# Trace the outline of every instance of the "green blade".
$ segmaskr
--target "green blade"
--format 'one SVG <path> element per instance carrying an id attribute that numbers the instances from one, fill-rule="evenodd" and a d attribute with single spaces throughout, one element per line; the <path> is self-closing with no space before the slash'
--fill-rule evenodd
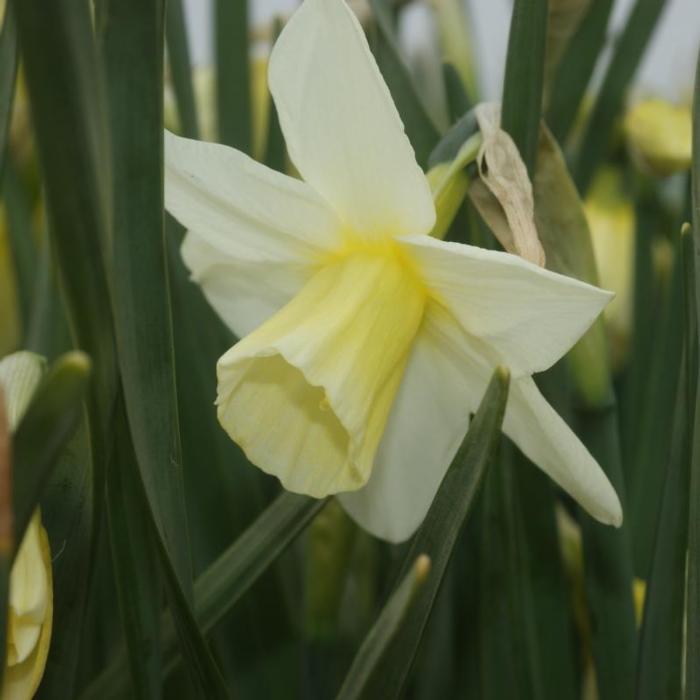
<path id="1" fill-rule="evenodd" d="M 515 0 L 512 13 L 503 91 L 501 122 L 502 128 L 512 136 L 531 175 L 534 171 L 535 162 L 539 138 L 544 79 L 548 0 Z"/>
<path id="2" fill-rule="evenodd" d="M 18 61 L 17 60 L 17 36 L 15 19 L 13 9 L 10 5 L 6 10 L 0 34 L 0 178 L 2 178 L 8 144 L 8 136 L 12 112 Z"/>
<path id="3" fill-rule="evenodd" d="M 700 401 L 700 378 L 696 390 L 696 406 L 693 433 L 689 499 L 687 589 L 686 593 L 687 607 L 686 613 L 687 621 L 686 639 L 685 674 L 686 699 L 691 700 L 698 700 L 700 696 L 700 411 L 697 406 Z M 693 232 L 695 256 L 696 262 L 700 245 L 700 55 L 697 64 L 693 109 L 693 147 L 692 180 Z M 697 315 L 700 306 L 700 276 L 694 268 L 695 294 L 695 310 Z M 700 334 L 700 326 L 695 317 L 696 332 Z"/>
<path id="4" fill-rule="evenodd" d="M 406 133 L 415 151 L 417 162 L 425 168 L 429 155 L 439 139 L 439 133 L 417 93 L 410 74 L 400 55 L 393 30 L 387 0 L 370 0 L 376 25 L 373 39 L 370 43 L 377 63 L 390 91 L 404 125 Z"/>
<path id="5" fill-rule="evenodd" d="M 595 523 L 589 516 L 581 514 L 581 523 L 584 545 L 585 577 L 593 635 L 593 647 L 599 691 L 606 698 L 629 697 L 632 691 L 636 645 L 636 634 L 632 593 L 632 562 L 626 524 L 618 530 Z M 554 271 L 597 284 L 597 274 L 588 227 L 582 205 L 558 146 L 547 130 L 542 131 L 534 186 L 536 224 L 547 258 L 547 266 Z M 624 486 L 621 470 L 617 412 L 608 363 L 607 341 L 603 322 L 600 318 L 574 347 L 567 357 L 575 391 L 574 416 L 579 428 L 579 436 L 606 473 L 625 507 Z"/>
<path id="6" fill-rule="evenodd" d="M 385 653 L 389 645 L 399 632 L 409 610 L 430 573 L 430 559 L 425 555 L 419 555 L 385 605 L 357 653 L 351 667 L 337 696 L 338 700 L 353 700 L 365 697 L 364 693 L 371 679 L 372 675 L 381 664 Z"/>
<path id="7" fill-rule="evenodd" d="M 547 123 L 558 142 L 565 144 L 573 125 L 600 54 L 605 44 L 607 26 L 614 0 L 592 0 L 588 11 L 570 41 L 555 71 L 549 94 L 549 102 L 546 115 Z"/>
<path id="8" fill-rule="evenodd" d="M 325 504 L 325 500 L 317 500 L 289 493 L 282 493 L 249 527 L 195 582 L 195 615 L 197 623 L 203 634 L 208 634 L 225 616 L 241 597 L 304 529 Z M 121 652 L 110 665 L 90 685 L 82 697 L 99 699 L 123 697 L 125 690 L 125 680 L 126 656 Z M 166 672 L 174 667 L 179 660 L 175 630 L 170 618 L 162 618 L 161 625 L 163 656 Z"/>
<path id="9" fill-rule="evenodd" d="M 150 530 L 149 515 L 143 497 L 122 395 L 120 393 L 115 414 L 114 453 L 107 475 L 106 496 L 110 542 L 120 614 L 126 643 L 133 697 L 141 699 L 160 698 L 162 682 L 159 626 L 162 597 L 162 584 L 157 563 L 157 549 Z"/>
<path id="10" fill-rule="evenodd" d="M 73 436 L 82 414 L 82 407 L 90 375 L 91 365 L 89 358 L 83 353 L 75 351 L 64 355 L 55 362 L 37 389 L 28 408 L 15 433 L 13 444 L 14 457 L 13 500 L 15 543 L 21 542 L 23 535 L 60 455 L 68 440 Z"/>
<path id="11" fill-rule="evenodd" d="M 113 153 L 118 156 L 113 159 L 113 304 L 118 353 L 127 413 L 141 477 L 159 534 L 187 598 L 192 598 L 192 573 L 183 483 L 181 449 L 176 395 L 170 293 L 165 254 L 163 199 L 163 4 L 161 0 L 110 2 L 105 13 L 102 41 L 106 66 Z"/>
<path id="12" fill-rule="evenodd" d="M 166 7 L 166 38 L 171 78 L 176 102 L 181 131 L 184 136 L 195 139 L 199 138 L 199 130 L 197 118 L 197 110 L 192 78 L 192 69 L 182 0 L 168 0 Z"/>
<path id="13" fill-rule="evenodd" d="M 34 303 L 37 272 L 37 260 L 38 256 L 34 239 L 34 228 L 32 220 L 32 205 L 30 193 L 19 173 L 10 148 L 6 154 L 2 179 L 2 198 L 5 208 L 9 244 L 13 269 L 15 277 L 17 298 L 22 326 L 24 345 L 31 350 L 37 349 L 29 346 L 28 339 Z"/>
<path id="14" fill-rule="evenodd" d="M 685 606 L 686 555 L 688 540 L 688 507 L 692 418 L 695 409 L 693 396 L 697 380 L 695 330 L 689 320 L 694 311 L 694 285 L 692 276 L 693 242 L 689 227 L 685 227 L 681 235 L 682 256 L 684 265 L 685 346 L 678 385 L 672 444 L 666 472 L 646 594 L 637 665 L 636 697 L 640 700 L 682 697 L 681 687 Z"/>
<path id="15" fill-rule="evenodd" d="M 596 169 L 600 165 L 608 150 L 616 118 L 623 104 L 627 88 L 636 71 L 662 11 L 666 4 L 666 0 L 637 0 L 622 34 L 616 42 L 615 51 L 586 127 L 578 153 L 574 175 L 577 186 L 582 195 L 586 193 Z"/>
<path id="16" fill-rule="evenodd" d="M 76 674 L 79 660 L 84 649 L 82 645 L 89 578 L 91 574 L 93 525 L 93 504 L 92 500 L 93 478 L 87 421 L 83 413 L 78 429 L 63 451 L 42 498 L 42 520 L 49 537 L 53 559 L 53 620 L 50 651 L 41 685 L 41 698 L 58 700 L 76 696 Z"/>
<path id="17" fill-rule="evenodd" d="M 405 558 L 402 575 L 403 577 L 419 555 L 425 553 L 432 561 L 432 573 L 418 594 L 415 602 L 406 615 L 400 631 L 395 637 L 383 657 L 382 663 L 376 666 L 365 686 L 366 697 L 389 699 L 400 697 L 433 606 L 436 596 L 464 523 L 467 518 L 487 468 L 492 460 L 500 440 L 500 432 L 508 394 L 509 372 L 497 367 L 466 436 L 445 476 L 423 524 L 414 537 Z"/>
<path id="18" fill-rule="evenodd" d="M 106 117 L 100 79 L 100 64 L 93 36 L 90 6 L 86 0 L 58 0 L 47 5 L 40 0 L 22 0 L 14 5 L 49 218 L 53 253 L 58 265 L 67 314 L 76 345 L 87 352 L 93 363 L 93 377 L 88 398 L 88 411 L 93 469 L 94 527 L 98 528 L 103 500 L 104 468 L 108 461 L 111 419 L 117 379 L 111 311 L 103 255 L 110 237 L 110 164 Z"/>
<path id="19" fill-rule="evenodd" d="M 216 78 L 218 134 L 220 142 L 237 148 L 249 154 L 252 148 L 252 127 L 250 71 L 248 36 L 248 0 L 215 0 L 215 24 Z"/>

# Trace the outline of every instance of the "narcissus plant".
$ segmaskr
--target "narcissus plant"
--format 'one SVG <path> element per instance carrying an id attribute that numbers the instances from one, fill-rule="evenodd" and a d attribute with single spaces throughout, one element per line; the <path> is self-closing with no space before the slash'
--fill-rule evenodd
<path id="1" fill-rule="evenodd" d="M 353 518 L 372 533 L 394 542 L 407 539 L 421 523 L 496 365 L 508 365 L 513 378 L 503 429 L 522 451 L 601 522 L 619 525 L 623 517 L 618 497 L 599 465 L 539 392 L 531 374 L 547 369 L 571 348 L 610 301 L 611 293 L 541 268 L 514 255 L 436 240 L 428 235 L 436 222 L 433 198 L 357 19 L 342 0 L 306 0 L 281 33 L 270 60 L 269 82 L 291 159 L 303 180 L 272 171 L 232 148 L 166 135 L 166 207 L 189 230 L 182 247 L 183 258 L 211 304 L 241 340 L 218 360 L 218 421 L 254 464 L 279 478 L 286 489 L 320 498 L 334 493 Z"/>

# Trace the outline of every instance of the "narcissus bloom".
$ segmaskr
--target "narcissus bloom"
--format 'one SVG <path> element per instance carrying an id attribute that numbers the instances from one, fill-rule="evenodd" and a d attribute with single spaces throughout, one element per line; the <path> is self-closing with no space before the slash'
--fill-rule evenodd
<path id="1" fill-rule="evenodd" d="M 13 563 L 10 575 L 7 626 L 7 651 L 0 700 L 26 700 L 35 696 L 43 675 L 50 645 L 53 617 L 53 597 L 51 556 L 48 535 L 42 526 L 40 512 L 37 507 L 27 528 Z M 44 360 L 39 356 L 28 352 L 17 352 L 0 360 L 0 387 L 3 391 L 10 430 L 15 430 L 42 376 Z"/>
<path id="2" fill-rule="evenodd" d="M 270 57 L 269 82 L 291 158 L 303 181 L 272 171 L 233 149 L 166 135 L 166 207 L 189 230 L 182 247 L 184 260 L 215 310 L 241 339 L 218 362 L 218 418 L 255 465 L 279 478 L 286 489 L 319 497 L 335 493 L 352 517 L 374 534 L 392 541 L 407 539 L 422 521 L 496 365 L 508 365 L 513 380 L 503 429 L 525 453 L 601 522 L 619 524 L 622 517 L 619 499 L 598 464 L 539 392 L 530 375 L 549 368 L 577 341 L 611 298 L 607 292 L 545 270 L 512 255 L 429 238 L 436 214 L 428 182 L 418 165 L 389 92 L 382 79 L 357 20 L 342 0 L 306 0 L 284 29 Z"/>

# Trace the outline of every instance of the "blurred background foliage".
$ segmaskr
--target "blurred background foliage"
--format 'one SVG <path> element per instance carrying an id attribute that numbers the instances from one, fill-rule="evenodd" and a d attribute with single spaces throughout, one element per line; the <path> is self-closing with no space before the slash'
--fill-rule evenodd
<path id="1" fill-rule="evenodd" d="M 292 173 L 266 82 L 267 53 L 285 19 L 251 27 L 245 0 L 214 1 L 213 65 L 193 69 L 182 0 L 16 0 L 5 7 L 0 43 L 0 356 L 24 348 L 45 356 L 53 367 L 34 401 L 43 421 L 25 419 L 13 438 L 17 446 L 46 443 L 46 425 L 56 426 L 57 449 L 48 454 L 17 450 L 14 466 L 39 485 L 22 505 L 29 512 L 40 501 L 53 553 L 55 592 L 53 641 L 39 697 L 462 698 L 700 698 L 700 433 L 695 429 L 697 385 L 696 259 L 700 157 L 693 159 L 691 99 L 675 104 L 629 89 L 667 1 L 637 0 L 619 33 L 609 32 L 613 0 L 514 0 L 505 65 L 502 124 L 518 145 L 535 185 L 536 219 L 550 268 L 615 290 L 617 298 L 569 356 L 538 378 L 541 388 L 599 461 L 623 497 L 626 524 L 618 532 L 593 523 L 499 434 L 508 378 L 498 372 L 421 531 L 405 546 L 389 546 L 360 531 L 337 504 L 281 493 L 277 482 L 251 466 L 217 424 L 214 407 L 216 359 L 235 341 L 188 278 L 177 251 L 184 232 L 162 208 L 162 125 L 184 135 L 235 145 L 271 167 Z M 482 99 L 479 56 L 469 15 L 459 0 L 395 2 L 354 3 L 422 166 L 450 163 L 476 128 L 466 114 Z M 446 237 L 487 247 L 498 245 L 466 193 L 474 170 L 452 168 L 465 184 L 454 189 L 444 228 Z M 79 396 L 49 382 L 74 347 L 87 352 L 94 368 L 82 410 Z M 436 29 L 420 50 L 401 42 L 400 19 L 423 4 Z M 613 54 L 595 85 L 590 78 L 607 53 Z M 686 21 L 700 23 L 697 7 Z"/>

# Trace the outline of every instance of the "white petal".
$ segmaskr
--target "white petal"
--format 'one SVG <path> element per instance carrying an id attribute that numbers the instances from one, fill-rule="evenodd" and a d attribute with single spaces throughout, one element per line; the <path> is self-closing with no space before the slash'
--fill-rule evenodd
<path id="1" fill-rule="evenodd" d="M 429 186 L 418 165 L 389 92 L 380 74 L 358 21 L 343 0 L 306 0 L 284 28 L 272 52 L 269 70 L 269 81 L 291 158 L 304 179 L 327 199 L 350 228 L 365 235 L 427 233 L 433 228 L 435 213 Z"/>
<path id="2" fill-rule="evenodd" d="M 338 495 L 340 502 L 357 523 L 376 536 L 392 542 L 401 542 L 410 537 L 423 521 L 444 476 L 467 430 L 470 413 L 474 412 L 488 381 L 488 374 L 460 352 L 455 354 L 453 343 L 445 340 L 444 331 L 449 332 L 457 325 L 442 314 L 438 317 L 434 310 L 426 312 L 423 325 L 417 337 L 376 458 L 373 472 L 367 484 L 361 490 Z"/>
<path id="3" fill-rule="evenodd" d="M 201 283 L 207 296 L 230 327 L 239 335 L 258 325 L 290 298 L 308 278 L 320 257 L 341 244 L 341 223 L 319 196 L 303 182 L 268 169 L 232 148 L 178 137 L 166 132 L 165 149 L 165 207 L 190 231 L 183 247 L 183 256 L 195 279 Z"/>
<path id="4" fill-rule="evenodd" d="M 200 285 L 208 301 L 228 327 L 239 337 L 243 337 L 255 329 L 282 307 L 300 290 L 313 272 L 307 263 L 268 261 L 253 261 L 227 255 L 208 243 L 199 235 L 189 232 L 184 239 L 181 249 L 183 260 L 190 271 L 193 280 Z"/>
<path id="5" fill-rule="evenodd" d="M 620 526 L 623 518 L 621 506 L 618 496 L 601 468 L 579 439 L 545 399 L 529 376 L 512 382 L 504 423 L 504 431 L 518 446 L 525 455 L 545 472 L 595 518 L 605 524 Z"/>
<path id="6" fill-rule="evenodd" d="M 467 333 L 483 341 L 496 361 L 509 367 L 514 377 L 527 375 L 547 369 L 568 351 L 589 327 L 612 297 L 610 293 L 574 279 L 541 268 L 514 255 L 455 243 L 439 241 L 426 235 L 400 239 L 419 266 L 424 280 L 431 292 L 459 322 Z"/>

